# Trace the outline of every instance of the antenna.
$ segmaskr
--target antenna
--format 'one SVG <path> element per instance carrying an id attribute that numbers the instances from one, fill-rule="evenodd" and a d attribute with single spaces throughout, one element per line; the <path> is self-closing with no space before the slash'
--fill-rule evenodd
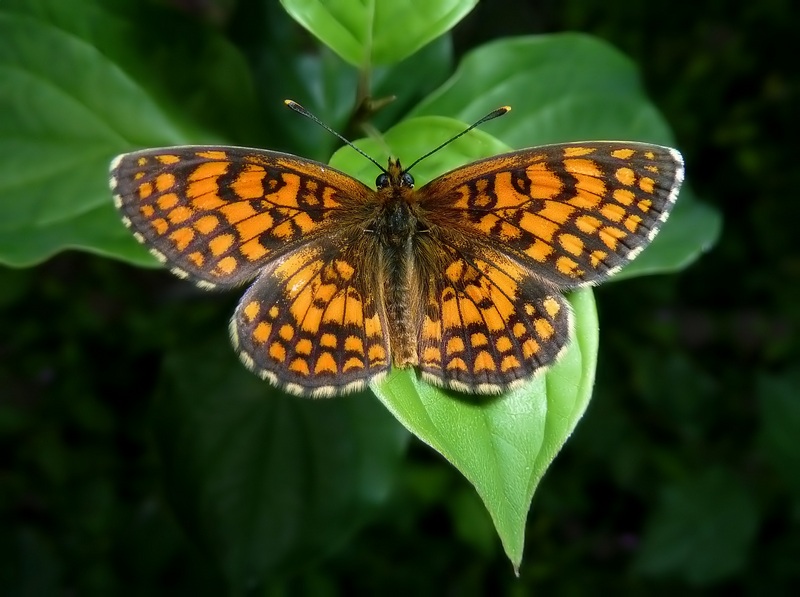
<path id="1" fill-rule="evenodd" d="M 283 101 L 286 106 L 293 110 L 310 119 L 337 137 L 346 144 L 355 150 L 374 164 L 383 172 L 388 174 L 387 170 L 371 157 L 337 132 L 331 128 L 298 103 L 288 99 Z M 446 141 L 416 160 L 408 167 L 403 170 L 407 172 L 417 164 L 423 160 L 480 125 L 488 121 L 501 116 L 507 113 L 512 109 L 508 106 L 503 106 L 492 111 L 477 121 L 461 132 Z"/>
<path id="2" fill-rule="evenodd" d="M 449 139 L 413 162 L 410 166 L 404 169 L 404 172 L 407 172 L 417 164 L 426 158 L 433 154 L 478 126 L 488 121 L 501 116 L 507 113 L 511 110 L 510 106 L 504 106 L 494 110 L 480 119 L 458 134 Z"/>
<path id="3" fill-rule="evenodd" d="M 306 109 L 295 101 L 287 99 L 284 102 L 286 106 L 293 110 L 310 119 L 337 137 L 346 144 L 373 163 L 383 172 L 387 173 L 386 169 L 382 166 L 374 159 L 357 147 L 351 142 L 327 125 Z"/>

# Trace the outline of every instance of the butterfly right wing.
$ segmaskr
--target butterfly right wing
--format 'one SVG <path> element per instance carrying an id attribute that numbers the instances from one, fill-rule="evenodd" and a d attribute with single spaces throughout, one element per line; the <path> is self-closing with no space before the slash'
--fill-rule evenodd
<path id="1" fill-rule="evenodd" d="M 367 203 L 374 192 L 358 181 L 323 164 L 282 153 L 246 148 L 218 146 L 181 146 L 139 151 L 119 156 L 111 163 L 110 182 L 116 206 L 122 214 L 124 222 L 161 262 L 168 263 L 177 276 L 190 279 L 203 288 L 235 286 L 255 277 L 263 266 L 278 255 L 333 229 L 353 206 Z"/>

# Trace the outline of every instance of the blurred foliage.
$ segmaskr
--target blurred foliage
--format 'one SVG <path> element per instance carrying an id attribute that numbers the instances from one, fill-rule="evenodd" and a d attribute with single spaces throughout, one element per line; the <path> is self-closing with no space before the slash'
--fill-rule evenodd
<path id="1" fill-rule="evenodd" d="M 627 594 L 785 594 L 800 582 L 796 553 L 800 553 L 800 360 L 795 339 L 800 321 L 800 261 L 793 230 L 798 203 L 788 177 L 795 169 L 790 143 L 800 135 L 791 111 L 798 99 L 796 12 L 790 1 L 668 3 L 508 0 L 482 3 L 452 31 L 456 58 L 484 42 L 512 35 L 579 30 L 604 38 L 639 64 L 647 91 L 673 128 L 695 192 L 724 212 L 727 224 L 717 249 L 677 276 L 642 278 L 605 286 L 596 292 L 602 330 L 597 382 L 592 405 L 538 491 L 527 527 L 526 558 L 516 579 L 472 486 L 428 448 L 413 442 L 388 503 L 372 509 L 369 525 L 338 530 L 339 549 L 315 561 L 297 561 L 275 583 L 241 585 L 241 593 L 326 595 L 387 592 L 429 594 L 580 594 L 598 590 Z M 225 594 L 225 571 L 175 519 L 187 503 L 168 503 L 162 492 L 182 469 L 156 449 L 171 435 L 208 446 L 152 396 L 180 380 L 174 373 L 196 350 L 208 354 L 208 337 L 225 328 L 236 297 L 202 294 L 164 272 L 143 270 L 84 254 L 65 253 L 29 270 L 0 269 L 0 517 L 0 593 L 14 595 Z M 278 122 L 274 131 L 258 121 L 246 130 L 208 108 L 221 98 L 238 106 L 274 104 L 285 96 L 295 96 L 337 129 L 346 129 L 348 113 L 327 113 L 359 83 L 329 51 L 313 62 L 304 51 L 314 46 L 305 33 L 280 18 L 277 3 L 236 2 L 174 0 L 180 12 L 152 24 L 165 43 L 149 50 L 137 73 L 150 89 L 161 88 L 160 105 L 184 106 L 186 114 L 167 114 L 178 130 L 142 131 L 141 143 L 199 135 L 276 141 L 270 145 L 324 160 L 335 145 L 323 132 Z M 190 77 L 172 77 L 164 47 L 175 46 L 190 56 L 199 47 L 175 42 L 184 31 L 216 57 L 234 46 L 243 52 L 255 82 L 245 91 L 224 84 L 243 75 L 217 66 L 210 95 L 191 95 Z M 398 106 L 389 106 L 387 124 L 428 94 L 449 70 L 405 71 L 424 74 Z M 142 49 L 120 30 L 101 20 L 94 31 L 99 47 Z M 381 503 L 379 488 L 359 486 L 352 496 L 335 496 L 343 509 L 352 501 Z M 5 141 L 7 164 L 30 165 L 37 154 Z M 197 416 L 216 417 L 225 393 L 197 401 Z M 231 487 L 198 487 L 212 506 L 242 489 Z M 259 513 L 247 512 L 220 532 L 246 532 Z M 452 51 L 435 42 L 423 64 L 443 64 Z M 10 98 L 14 71 L 0 68 L 0 97 Z M 279 59 L 298 77 L 278 87 L 274 74 Z M 393 78 L 390 69 L 375 71 L 373 90 Z M 225 458 L 210 446 L 207 458 L 225 470 Z M 245 386 L 231 403 L 252 407 Z M 80 106 L 88 78 L 71 88 Z M 225 378 L 186 381 L 227 388 Z M 136 61 L 123 52 L 114 57 L 132 68 Z M 31 89 L 10 99 L 37 101 Z M 53 19 L 68 22 L 69 2 Z M 257 416 L 246 431 L 260 433 Z M 347 456 L 330 455 L 333 462 L 345 465 Z M 20 1 L 0 0 L 0 10 Z M 226 437 L 237 440 L 235 424 Z"/>

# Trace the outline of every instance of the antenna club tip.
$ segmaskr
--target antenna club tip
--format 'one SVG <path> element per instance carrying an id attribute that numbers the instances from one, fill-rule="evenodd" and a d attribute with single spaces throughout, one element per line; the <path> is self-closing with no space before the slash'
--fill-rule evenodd
<path id="1" fill-rule="evenodd" d="M 285 105 L 290 108 L 293 109 L 299 108 L 300 106 L 298 103 L 293 100 L 289 99 L 285 99 L 284 102 Z"/>
<path id="2" fill-rule="evenodd" d="M 512 106 L 505 105 L 507 106 L 503 106 L 499 109 L 502 110 L 504 114 L 505 113 L 510 112 L 512 108 L 510 107 Z"/>

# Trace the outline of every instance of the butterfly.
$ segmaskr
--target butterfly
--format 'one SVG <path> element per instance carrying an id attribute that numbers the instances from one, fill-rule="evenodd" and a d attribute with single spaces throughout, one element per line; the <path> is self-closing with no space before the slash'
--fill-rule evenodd
<path id="1" fill-rule="evenodd" d="M 466 393 L 495 394 L 514 388 L 554 364 L 569 343 L 572 317 L 564 292 L 605 281 L 634 258 L 652 241 L 675 203 L 684 175 L 683 159 L 676 149 L 645 143 L 593 141 L 533 147 L 487 158 L 457 168 L 416 189 L 413 176 L 392 157 L 381 171 L 373 188 L 325 164 L 281 152 L 229 146 L 180 146 L 137 151 L 116 157 L 110 167 L 110 187 L 123 221 L 158 260 L 169 265 L 173 273 L 204 288 L 232 288 L 249 283 L 230 323 L 231 340 L 245 366 L 284 391 L 303 396 L 328 397 L 356 391 L 386 375 L 394 367 L 413 367 L 431 384 Z M 464 131 L 509 110 L 504 107 Z"/>

